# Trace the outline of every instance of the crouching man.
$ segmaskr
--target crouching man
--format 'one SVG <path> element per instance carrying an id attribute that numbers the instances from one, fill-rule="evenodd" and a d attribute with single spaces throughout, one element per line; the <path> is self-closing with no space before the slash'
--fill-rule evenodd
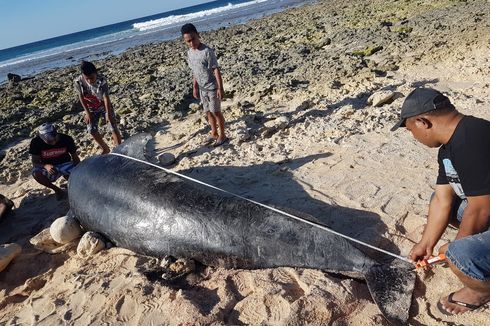
<path id="1" fill-rule="evenodd" d="M 429 205 L 428 220 L 421 239 L 411 250 L 410 256 L 415 261 L 429 258 L 433 253 L 434 248 L 449 224 L 460 228 L 454 240 L 438 249 L 440 253 L 445 253 L 449 266 L 464 286 L 441 299 L 438 306 L 443 314 L 460 314 L 477 309 L 490 301 L 490 131 L 490 121 L 459 113 L 446 96 L 433 89 L 418 88 L 411 92 L 407 97 L 402 107 L 400 120 L 392 130 L 403 127 L 410 131 L 415 139 L 426 146 L 439 149 L 438 157 L 439 169 L 434 195 Z"/>
<path id="2" fill-rule="evenodd" d="M 66 197 L 66 192 L 57 186 L 53 184 L 58 178 L 62 176 L 67 180 L 72 170 L 80 161 L 76 151 L 76 147 L 73 138 L 65 134 L 58 133 L 53 125 L 49 123 L 45 123 L 38 128 L 38 136 L 32 139 L 29 148 L 29 153 L 32 158 L 33 167 L 32 174 L 35 180 L 42 185 L 46 186 L 54 191 L 58 200 L 60 200 Z"/>

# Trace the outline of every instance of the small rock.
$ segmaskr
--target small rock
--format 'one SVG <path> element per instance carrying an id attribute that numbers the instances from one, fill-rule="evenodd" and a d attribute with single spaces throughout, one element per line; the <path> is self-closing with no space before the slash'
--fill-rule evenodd
<path id="1" fill-rule="evenodd" d="M 242 128 L 237 131 L 237 133 L 236 138 L 239 144 L 247 141 L 251 139 L 252 136 L 249 128 Z"/>
<path id="2" fill-rule="evenodd" d="M 342 107 L 337 110 L 337 114 L 343 118 L 348 118 L 354 114 L 355 114 L 356 111 L 355 110 L 352 106 L 353 105 L 347 105 Z"/>
<path id="3" fill-rule="evenodd" d="M 170 153 L 164 153 L 160 155 L 159 154 L 158 159 L 159 161 L 162 166 L 169 166 L 173 164 L 174 164 L 176 159 L 174 155 Z"/>
<path id="4" fill-rule="evenodd" d="M 281 130 L 286 128 L 289 125 L 290 121 L 287 117 L 283 116 L 282 116 L 273 120 L 265 122 L 264 125 L 264 126 L 268 128 L 272 128 Z"/>
<path id="5" fill-rule="evenodd" d="M 8 73 L 7 76 L 8 81 L 13 83 L 17 83 L 21 81 L 22 78 L 19 75 L 11 73 Z"/>
<path id="6" fill-rule="evenodd" d="M 153 96 L 151 93 L 148 93 L 144 94 L 138 98 L 141 102 L 142 101 L 149 99 Z"/>
<path id="7" fill-rule="evenodd" d="M 380 91 L 374 93 L 368 98 L 367 103 L 377 107 L 381 106 L 385 104 L 390 103 L 394 100 L 395 93 L 391 91 Z"/>
<path id="8" fill-rule="evenodd" d="M 327 37 L 323 39 L 321 43 L 321 47 L 325 47 L 331 44 L 332 41 L 331 38 Z"/>
<path id="9" fill-rule="evenodd" d="M 200 110 L 201 107 L 199 103 L 192 103 L 189 105 L 189 109 L 193 111 L 197 111 Z"/>
<path id="10" fill-rule="evenodd" d="M 50 233 L 52 238 L 57 242 L 63 244 L 68 243 L 78 238 L 82 235 L 82 231 L 78 222 L 76 219 L 67 217 L 68 216 L 64 216 L 57 219 L 51 224 L 50 229 Z"/>
<path id="11" fill-rule="evenodd" d="M 4 244 L 0 245 L 0 272 L 4 270 L 13 259 L 19 255 L 22 251 L 22 250 L 21 246 L 15 243 L 11 243 L 9 244 Z"/>
<path id="12" fill-rule="evenodd" d="M 85 258 L 89 257 L 94 255 L 105 248 L 106 246 L 103 240 L 102 236 L 94 232 L 90 231 L 84 234 L 80 240 L 78 244 L 77 251 L 78 256 Z"/>
<path id="13" fill-rule="evenodd" d="M 29 241 L 35 248 L 45 252 L 50 252 L 58 247 L 59 247 L 59 243 L 58 243 L 52 239 L 50 232 L 50 228 L 46 228 L 36 235 L 29 240 Z"/>

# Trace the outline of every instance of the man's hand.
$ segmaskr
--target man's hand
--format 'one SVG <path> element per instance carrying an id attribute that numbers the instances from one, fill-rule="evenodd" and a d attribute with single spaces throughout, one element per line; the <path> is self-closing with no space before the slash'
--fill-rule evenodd
<path id="1" fill-rule="evenodd" d="M 91 124 L 92 120 L 92 116 L 89 112 L 85 112 L 84 119 L 85 123 L 87 124 Z"/>
<path id="2" fill-rule="evenodd" d="M 58 172 L 56 168 L 52 165 L 50 164 L 46 164 L 43 166 L 45 170 L 47 170 L 49 174 L 54 175 Z"/>
<path id="3" fill-rule="evenodd" d="M 217 91 L 217 93 L 216 94 L 218 99 L 223 100 L 224 96 L 224 92 L 223 89 L 218 88 Z"/>
<path id="4" fill-rule="evenodd" d="M 432 255 L 433 251 L 433 247 L 428 245 L 427 244 L 423 242 L 419 242 L 414 246 L 410 252 L 410 258 L 415 262 L 425 259 L 429 259 Z"/>
<path id="5" fill-rule="evenodd" d="M 199 91 L 197 87 L 193 87 L 193 96 L 195 99 L 199 99 Z"/>

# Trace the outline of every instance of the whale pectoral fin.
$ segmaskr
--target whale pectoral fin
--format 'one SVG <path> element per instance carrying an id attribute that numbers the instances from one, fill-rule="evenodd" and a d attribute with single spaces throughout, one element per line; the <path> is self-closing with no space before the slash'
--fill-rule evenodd
<path id="1" fill-rule="evenodd" d="M 371 295 L 377 305 L 385 318 L 393 325 L 406 325 L 409 317 L 409 310 L 411 306 L 412 296 L 415 284 L 416 274 L 411 268 L 396 267 L 389 265 L 375 265 L 364 275 Z"/>
<path id="2" fill-rule="evenodd" d="M 142 160 L 148 160 L 147 153 L 148 152 L 147 148 L 149 141 L 154 138 L 148 133 L 139 133 L 127 139 L 120 145 L 115 148 L 112 152 L 115 153 L 121 154 Z"/>

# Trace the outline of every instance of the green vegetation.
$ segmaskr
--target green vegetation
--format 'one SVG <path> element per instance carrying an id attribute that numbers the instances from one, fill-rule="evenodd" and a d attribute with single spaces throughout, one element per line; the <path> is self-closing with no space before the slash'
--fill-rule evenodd
<path id="1" fill-rule="evenodd" d="M 383 47 L 379 45 L 377 45 L 370 47 L 366 47 L 365 49 L 355 50 L 351 53 L 354 55 L 357 56 L 369 56 L 383 49 Z"/>
<path id="2" fill-rule="evenodd" d="M 130 108 L 126 107 L 122 108 L 121 108 L 116 111 L 116 113 L 120 116 L 122 116 L 130 113 L 133 111 Z"/>
<path id="3" fill-rule="evenodd" d="M 405 34 L 410 34 L 408 33 L 412 32 L 413 28 L 408 26 L 398 26 L 394 28 L 393 27 L 393 31 L 398 33 Z"/>

